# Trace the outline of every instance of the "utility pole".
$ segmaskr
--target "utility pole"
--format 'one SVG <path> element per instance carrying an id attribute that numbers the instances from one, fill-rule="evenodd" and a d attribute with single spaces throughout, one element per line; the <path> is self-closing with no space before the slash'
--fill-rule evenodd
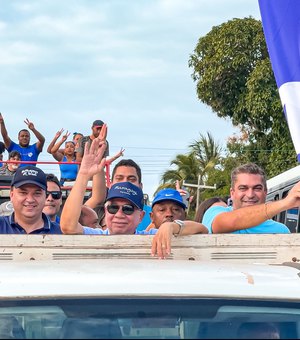
<path id="1" fill-rule="evenodd" d="M 200 185 L 200 175 L 198 175 L 198 184 L 190 184 L 183 181 L 183 185 L 187 187 L 193 187 L 197 188 L 197 195 L 196 208 L 196 212 L 198 208 L 199 207 L 200 195 L 200 190 L 201 188 L 208 189 L 216 189 L 216 184 L 213 185 L 215 186 Z"/>

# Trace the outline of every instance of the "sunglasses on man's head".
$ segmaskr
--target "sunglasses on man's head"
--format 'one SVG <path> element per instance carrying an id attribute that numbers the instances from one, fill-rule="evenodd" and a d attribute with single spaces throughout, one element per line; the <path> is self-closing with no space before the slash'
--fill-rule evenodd
<path id="1" fill-rule="evenodd" d="M 107 205 L 107 211 L 111 214 L 115 214 L 120 210 L 118 209 L 122 208 L 122 212 L 126 215 L 132 215 L 134 212 L 135 208 L 134 206 L 129 204 L 125 204 L 121 206 L 120 206 L 116 204 L 110 204 L 112 205 Z"/>
<path id="2" fill-rule="evenodd" d="M 47 191 L 46 193 L 46 197 L 48 197 L 51 193 L 52 198 L 58 200 L 56 199 L 60 199 L 62 196 L 62 192 L 60 191 Z"/>

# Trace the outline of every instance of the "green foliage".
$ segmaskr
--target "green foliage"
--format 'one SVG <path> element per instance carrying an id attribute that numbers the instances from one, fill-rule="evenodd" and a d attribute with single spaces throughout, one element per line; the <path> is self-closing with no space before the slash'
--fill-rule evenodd
<path id="1" fill-rule="evenodd" d="M 198 99 L 209 106 L 221 118 L 230 119 L 233 125 L 240 129 L 240 135 L 231 136 L 227 143 L 227 150 L 222 150 L 210 132 L 206 136 L 200 133 L 200 138 L 189 145 L 189 151 L 187 155 L 179 155 L 170 163 L 177 168 L 163 173 L 161 186 L 175 186 L 176 180 L 197 184 L 199 175 L 202 183 L 210 186 L 217 185 L 217 190 L 206 189 L 201 191 L 201 201 L 212 196 L 225 196 L 229 195 L 231 171 L 237 166 L 249 162 L 254 162 L 264 168 L 269 178 L 274 176 L 296 165 L 296 155 L 282 107 L 270 62 L 261 23 L 251 17 L 241 19 L 234 19 L 215 27 L 205 36 L 200 38 L 193 53 L 189 59 L 189 66 L 193 69 L 192 78 L 196 82 Z M 196 194 L 195 189 L 191 189 L 192 195 Z M 225 157 L 220 154 L 225 151 Z"/>
<path id="2" fill-rule="evenodd" d="M 255 162 L 265 169 L 269 178 L 296 165 L 296 155 L 282 107 L 270 62 L 263 32 L 261 22 L 251 17 L 240 19 L 234 19 L 215 27 L 205 36 L 200 38 L 194 51 L 189 60 L 189 66 L 193 69 L 192 78 L 197 84 L 197 93 L 199 100 L 209 105 L 219 117 L 230 119 L 233 125 L 240 127 L 241 136 L 231 138 L 227 145 L 227 157 L 235 157 L 238 163 Z"/>

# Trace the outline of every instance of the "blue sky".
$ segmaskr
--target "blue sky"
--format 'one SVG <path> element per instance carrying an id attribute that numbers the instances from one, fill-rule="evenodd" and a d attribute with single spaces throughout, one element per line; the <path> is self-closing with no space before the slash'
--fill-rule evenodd
<path id="1" fill-rule="evenodd" d="M 192 70 L 188 66 L 188 60 L 200 38 L 209 32 L 212 27 L 234 18 L 242 18 L 250 16 L 260 19 L 258 1 L 252 0 L 131 0 L 0 0 L 0 110 L 3 114 L 10 137 L 16 141 L 19 129 L 25 128 L 24 119 L 29 118 L 46 138 L 46 144 L 39 161 L 55 160 L 45 150 L 57 131 L 62 128 L 72 132 L 79 131 L 86 135 L 90 134 L 92 121 L 99 118 L 108 124 L 108 135 L 111 156 L 122 148 L 126 148 L 124 158 L 133 158 L 142 167 L 144 190 L 151 197 L 159 184 L 162 173 L 170 168 L 170 162 L 179 153 L 185 153 L 189 144 L 199 137 L 199 133 L 205 134 L 208 130 L 219 143 L 225 145 L 226 139 L 236 131 L 229 121 L 219 118 L 206 106 L 197 100 L 195 85 L 191 77 Z M 45 171 L 59 174 L 58 165 L 41 165 Z M 32 143 L 37 140 L 32 135 Z"/>

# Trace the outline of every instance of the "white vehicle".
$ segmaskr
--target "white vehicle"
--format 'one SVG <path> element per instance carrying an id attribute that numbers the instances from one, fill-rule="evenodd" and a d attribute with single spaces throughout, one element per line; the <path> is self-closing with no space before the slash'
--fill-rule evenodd
<path id="1" fill-rule="evenodd" d="M 281 235 L 231 235 L 198 235 L 174 238 L 172 245 L 172 253 L 169 260 L 159 260 L 150 256 L 151 236 L 117 236 L 1 235 L 0 246 L 0 338 L 53 339 L 87 338 L 92 339 L 102 338 L 145 339 L 153 338 L 170 339 L 240 338 L 254 331 L 259 338 L 270 337 L 270 327 L 283 338 L 300 338 L 300 273 L 299 259 L 300 239 L 297 234 Z"/>
<path id="2" fill-rule="evenodd" d="M 268 195 L 267 193 L 267 201 L 273 201 L 282 199 L 287 196 L 289 191 L 300 179 L 300 165 L 299 165 L 267 180 Z M 299 209 L 300 208 L 296 207 L 282 212 L 276 215 L 273 219 L 282 223 L 283 223 L 289 227 L 290 231 L 296 233 L 300 232 L 299 219 Z"/>

